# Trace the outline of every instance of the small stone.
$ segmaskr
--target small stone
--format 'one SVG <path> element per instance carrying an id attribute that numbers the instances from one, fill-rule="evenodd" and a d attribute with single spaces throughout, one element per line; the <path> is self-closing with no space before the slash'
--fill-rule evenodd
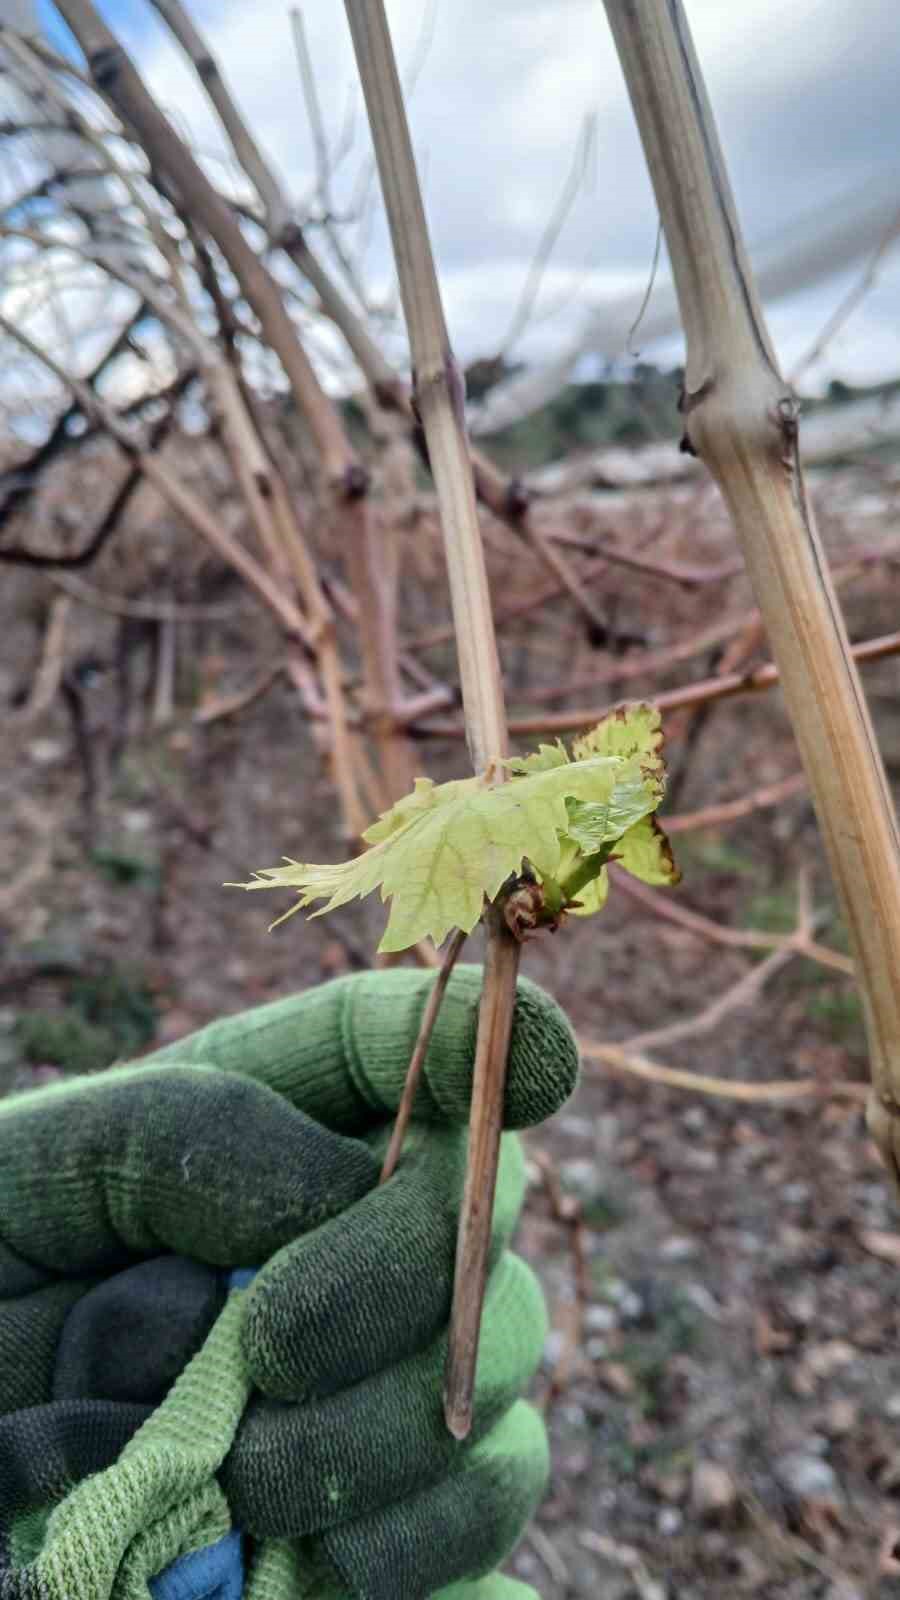
<path id="1" fill-rule="evenodd" d="M 682 1470 L 673 1470 L 658 1476 L 656 1483 L 656 1491 L 660 1498 L 671 1505 L 682 1503 L 686 1498 L 688 1491 L 688 1481 L 686 1473 Z"/>
<path id="2" fill-rule="evenodd" d="M 638 1293 L 629 1290 L 622 1298 L 619 1303 L 619 1314 L 622 1319 L 629 1322 L 638 1322 L 643 1318 L 646 1309 L 644 1300 Z"/>
<path id="3" fill-rule="evenodd" d="M 734 1555 L 735 1566 L 740 1575 L 742 1592 L 754 1593 L 762 1589 L 769 1576 L 768 1569 L 757 1553 L 747 1547 L 736 1549 Z"/>
<path id="4" fill-rule="evenodd" d="M 681 1119 L 683 1127 L 690 1133 L 699 1133 L 705 1129 L 708 1122 L 708 1114 L 702 1106 L 694 1106 L 684 1112 Z"/>
<path id="5" fill-rule="evenodd" d="M 894 1393 L 888 1397 L 884 1407 L 886 1415 L 892 1419 L 896 1419 L 900 1418 L 900 1393 Z"/>
<path id="6" fill-rule="evenodd" d="M 700 1460 L 694 1464 L 691 1481 L 691 1502 L 695 1511 L 706 1517 L 720 1516 L 733 1508 L 737 1499 L 737 1490 L 731 1475 L 725 1468 L 714 1462 Z"/>
<path id="7" fill-rule="evenodd" d="M 597 1167 L 594 1160 L 586 1158 L 574 1158 L 561 1163 L 559 1169 L 561 1179 L 566 1186 L 581 1196 L 593 1192 L 597 1179 Z"/>
<path id="8" fill-rule="evenodd" d="M 801 1289 L 785 1297 L 784 1304 L 785 1311 L 794 1323 L 800 1325 L 806 1325 L 814 1321 L 816 1317 L 817 1307 L 815 1294 L 810 1289 Z"/>
<path id="9" fill-rule="evenodd" d="M 543 1353 L 543 1365 L 551 1371 L 557 1367 L 563 1356 L 567 1345 L 567 1335 L 559 1329 L 551 1329 L 546 1336 Z"/>
<path id="10" fill-rule="evenodd" d="M 571 1114 L 558 1117 L 556 1123 L 557 1130 L 567 1137 L 575 1139 L 592 1139 L 594 1135 L 594 1124 L 592 1119 Z"/>
<path id="11" fill-rule="evenodd" d="M 804 1355 L 803 1366 L 818 1379 L 824 1379 L 855 1361 L 860 1353 L 845 1340 L 833 1339 L 808 1347 Z"/>
<path id="12" fill-rule="evenodd" d="M 149 830 L 153 822 L 153 815 L 149 810 L 135 808 L 127 810 L 122 814 L 122 823 L 126 831 L 130 833 L 143 833 Z"/>
<path id="13" fill-rule="evenodd" d="M 674 1506 L 665 1506 L 659 1512 L 657 1518 L 657 1530 L 663 1537 L 672 1537 L 681 1531 L 684 1521 L 683 1514 Z"/>
<path id="14" fill-rule="evenodd" d="M 620 1121 L 619 1117 L 611 1113 L 601 1115 L 593 1121 L 593 1130 L 597 1151 L 612 1152 L 619 1148 L 621 1140 Z"/>
<path id="15" fill-rule="evenodd" d="M 661 1258 L 671 1262 L 676 1262 L 690 1259 L 698 1253 L 698 1244 L 693 1239 L 682 1236 L 673 1236 L 663 1242 L 659 1252 Z"/>
<path id="16" fill-rule="evenodd" d="M 682 1165 L 685 1169 L 700 1173 L 708 1173 L 716 1169 L 719 1163 L 719 1156 L 716 1151 L 699 1148 L 694 1149 L 688 1148 L 682 1152 Z"/>
<path id="17" fill-rule="evenodd" d="M 851 1400 L 844 1396 L 837 1396 L 830 1401 L 822 1419 L 822 1428 L 832 1438 L 839 1438 L 852 1431 L 858 1420 L 858 1408 Z"/>
<path id="18" fill-rule="evenodd" d="M 700 1312 L 714 1321 L 721 1323 L 726 1320 L 723 1310 L 710 1291 L 702 1283 L 689 1283 L 684 1290 L 685 1299 L 691 1302 Z"/>
<path id="19" fill-rule="evenodd" d="M 595 1336 L 587 1339 L 585 1343 L 585 1354 L 590 1361 L 599 1361 L 605 1359 L 609 1351 L 609 1342 L 601 1337 Z"/>
<path id="20" fill-rule="evenodd" d="M 583 1407 L 573 1402 L 569 1402 L 559 1407 L 558 1414 L 561 1420 L 569 1427 L 575 1429 L 583 1429 L 587 1424 L 587 1415 Z"/>
<path id="21" fill-rule="evenodd" d="M 830 1447 L 828 1439 L 822 1433 L 811 1433 L 803 1442 L 803 1448 L 811 1455 L 826 1456 Z"/>
<path id="22" fill-rule="evenodd" d="M 810 1196 L 810 1187 L 806 1182 L 796 1181 L 784 1185 L 781 1192 L 783 1200 L 789 1205 L 795 1206 L 806 1203 Z"/>
<path id="23" fill-rule="evenodd" d="M 774 1462 L 774 1475 L 784 1490 L 799 1500 L 818 1500 L 835 1501 L 839 1495 L 838 1481 L 832 1467 L 819 1456 L 800 1450 L 786 1452 Z"/>
<path id="24" fill-rule="evenodd" d="M 63 758 L 66 753 L 66 745 L 61 741 L 50 738 L 40 738 L 30 742 L 28 746 L 28 755 L 35 764 L 41 766 L 50 766 Z"/>
<path id="25" fill-rule="evenodd" d="M 621 1398 L 628 1398 L 634 1393 L 634 1380 L 627 1367 L 620 1363 L 614 1362 L 605 1362 L 597 1368 L 598 1380 L 602 1385 Z"/>
<path id="26" fill-rule="evenodd" d="M 586 1333 L 608 1333 L 616 1327 L 618 1319 L 616 1311 L 610 1306 L 600 1305 L 593 1305 L 586 1308 L 583 1319 L 583 1325 Z"/>

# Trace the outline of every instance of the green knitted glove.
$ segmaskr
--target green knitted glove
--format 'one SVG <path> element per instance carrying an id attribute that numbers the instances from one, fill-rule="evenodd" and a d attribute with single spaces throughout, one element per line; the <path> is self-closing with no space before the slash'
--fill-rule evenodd
<path id="1" fill-rule="evenodd" d="M 515 1140 L 504 1141 L 472 1441 L 462 1449 L 448 1438 L 440 1416 L 440 1382 L 464 1152 L 480 972 L 464 968 L 455 973 L 433 1037 L 412 1135 L 393 1181 L 373 1190 L 389 1117 L 396 1105 L 432 975 L 399 970 L 363 975 L 221 1022 L 134 1067 L 18 1098 L 0 1106 L 0 1590 L 0 1595 L 147 1595 L 146 1578 L 174 1557 L 208 1544 L 234 1522 L 250 1534 L 247 1597 L 422 1597 L 489 1570 L 509 1549 L 540 1494 L 547 1466 L 543 1432 L 533 1413 L 516 1399 L 538 1360 L 543 1333 L 541 1300 L 526 1268 L 504 1253 L 522 1198 L 521 1158 Z M 517 1004 L 506 1106 L 506 1125 L 521 1126 L 552 1113 L 573 1086 L 577 1056 L 562 1014 L 524 981 Z M 250 1288 L 228 1295 L 214 1267 L 267 1263 Z M 488 1579 L 452 1589 L 449 1600 L 496 1600 Z M 47 1525 L 41 1512 L 60 1500 Z"/>

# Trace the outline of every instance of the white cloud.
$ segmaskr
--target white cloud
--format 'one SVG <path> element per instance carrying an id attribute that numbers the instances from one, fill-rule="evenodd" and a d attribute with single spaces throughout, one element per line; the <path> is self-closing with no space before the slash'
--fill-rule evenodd
<path id="1" fill-rule="evenodd" d="M 656 233 L 656 211 L 619 66 L 600 0 L 438 0 L 433 42 L 411 105 L 411 119 L 454 341 L 464 358 L 492 351 L 505 330 L 542 228 L 565 181 L 582 118 L 589 111 L 598 117 L 594 188 L 580 195 L 559 240 L 541 299 L 545 308 L 576 291 L 585 305 L 623 287 L 643 287 L 650 269 Z M 687 0 L 686 8 L 751 246 L 892 160 L 900 132 L 900 7 L 895 0 L 745 0 L 741 7 L 718 0 Z M 287 0 L 208 0 L 193 9 L 248 120 L 294 196 L 309 195 L 314 179 L 313 153 L 290 32 Z M 303 8 L 328 134 L 336 141 L 352 94 L 357 97 L 356 143 L 335 184 L 338 202 L 346 204 L 369 151 L 347 27 L 339 0 L 320 0 Z M 201 154 L 225 151 L 222 137 L 195 76 L 154 16 L 136 49 L 150 85 Z M 831 350 L 841 375 L 876 376 L 900 368 L 897 335 L 900 273 L 895 264 Z M 786 365 L 809 344 L 845 289 L 840 281 L 775 310 L 771 318 Z M 389 17 L 401 65 L 415 54 L 425 8 L 422 0 L 388 0 Z M 517 353 L 540 360 L 576 326 L 577 303 L 550 320 L 537 319 Z M 365 259 L 370 279 L 381 292 L 393 281 L 386 231 L 377 218 Z"/>

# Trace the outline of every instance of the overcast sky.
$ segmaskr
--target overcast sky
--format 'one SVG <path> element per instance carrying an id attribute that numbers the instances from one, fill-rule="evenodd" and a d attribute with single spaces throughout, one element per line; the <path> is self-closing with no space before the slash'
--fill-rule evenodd
<path id="1" fill-rule="evenodd" d="M 515 354 L 536 360 L 557 348 L 585 307 L 604 295 L 645 285 L 652 261 L 657 223 L 655 207 L 601 0 L 437 0 L 431 44 L 411 102 L 410 113 L 454 344 L 465 359 L 495 350 L 505 331 L 539 237 L 566 180 L 583 117 L 595 113 L 598 137 L 590 182 L 581 191 L 557 245 L 537 316 Z M 900 0 L 686 0 L 686 10 L 712 99 L 750 251 L 808 212 L 839 205 L 847 192 L 895 169 L 900 209 Z M 294 63 L 287 0 L 204 0 L 191 6 L 258 137 L 298 198 L 310 192 L 314 177 L 313 150 Z M 203 151 L 220 145 L 201 91 L 149 7 L 136 0 L 106 0 L 103 11 L 126 39 L 161 100 Z M 855 382 L 900 373 L 900 247 L 893 249 L 872 292 L 828 349 L 827 372 Z M 350 100 L 357 99 L 356 139 L 337 186 L 346 199 L 368 154 L 341 0 L 307 0 L 303 8 L 329 134 L 337 141 Z M 790 369 L 845 294 L 858 270 L 769 311 L 782 362 Z M 400 65 L 415 58 L 426 0 L 387 0 Z M 385 231 L 376 219 L 365 259 L 369 282 L 386 291 L 392 279 Z"/>

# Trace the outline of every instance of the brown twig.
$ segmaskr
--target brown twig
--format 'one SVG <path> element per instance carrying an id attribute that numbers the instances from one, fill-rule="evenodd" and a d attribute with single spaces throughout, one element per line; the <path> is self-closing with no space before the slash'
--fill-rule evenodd
<path id="1" fill-rule="evenodd" d="M 282 362 L 298 406 L 315 441 L 327 480 L 341 492 L 357 493 L 365 480 L 349 446 L 339 413 L 323 391 L 284 304 L 283 291 L 245 237 L 232 210 L 217 191 L 154 100 L 128 54 L 89 0 L 59 0 L 59 8 L 85 54 L 94 87 L 137 135 L 153 167 L 174 183 L 181 203 L 221 249 L 261 325 L 266 338 Z"/>
<path id="2" fill-rule="evenodd" d="M 719 827 L 741 819 L 757 810 L 777 806 L 790 799 L 805 792 L 808 786 L 805 774 L 801 772 L 769 785 L 758 788 L 746 795 L 730 801 L 717 802 L 693 812 L 676 813 L 665 817 L 665 827 L 667 834 L 684 833 L 710 827 Z"/>
<path id="3" fill-rule="evenodd" d="M 284 661 L 277 661 L 269 666 L 254 678 L 249 685 L 229 695 L 220 696 L 212 700 L 202 702 L 193 713 L 192 722 L 202 725 L 206 725 L 214 721 L 234 715 L 262 697 L 285 670 Z"/>
<path id="4" fill-rule="evenodd" d="M 398 1162 L 413 1110 L 414 1101 L 434 1027 L 453 969 L 467 937 L 467 933 L 457 930 L 450 940 L 424 1010 L 409 1066 L 390 1141 L 381 1172 L 380 1183 L 386 1183 L 393 1174 Z"/>
<path id="5" fill-rule="evenodd" d="M 680 562 L 674 559 L 644 557 L 632 550 L 600 541 L 595 538 L 578 534 L 567 528 L 551 528 L 547 530 L 547 537 L 558 543 L 581 550 L 588 554 L 642 573 L 692 588 L 720 584 L 744 572 L 744 563 L 739 559 L 722 562 L 716 565 L 704 565 Z M 575 507 L 583 521 L 586 516 L 596 516 L 592 508 Z"/>
<path id="6" fill-rule="evenodd" d="M 35 491 L 44 468 L 60 455 L 76 447 L 71 423 L 83 417 L 80 405 L 74 401 L 62 411 L 46 439 L 27 460 L 15 468 L 0 474 L 0 494 L 5 495 L 0 510 L 0 530 L 15 511 L 21 510 Z M 20 547 L 0 548 L 0 556 L 3 560 L 31 566 L 63 565 L 70 566 L 87 564 L 95 552 L 93 540 L 89 540 L 83 551 L 60 556 L 46 555 Z M 83 381 L 92 388 L 128 347 L 136 323 L 147 310 L 142 301 L 137 312 L 115 336 Z"/>
<path id="7" fill-rule="evenodd" d="M 304 618 L 290 598 L 286 596 L 265 570 L 226 530 L 199 499 L 161 463 L 145 441 L 140 441 L 126 429 L 117 414 L 67 371 L 44 349 L 33 341 L 23 330 L 0 315 L 0 330 L 19 343 L 72 390 L 84 410 L 97 419 L 145 476 L 208 544 L 243 577 L 248 586 L 273 612 L 290 636 L 308 639 L 308 628 Z"/>
<path id="8" fill-rule="evenodd" d="M 65 661 L 65 639 L 72 602 L 68 596 L 56 595 L 51 602 L 39 667 L 27 699 L 24 704 L 7 719 L 7 726 L 23 726 L 35 721 L 54 700 L 60 685 Z"/>
<path id="9" fill-rule="evenodd" d="M 654 702 L 661 712 L 694 706 L 707 702 L 767 691 L 780 682 L 780 671 L 775 663 L 769 662 L 747 673 L 737 673 L 705 679 L 693 684 L 654 695 Z M 578 708 L 564 712 L 509 719 L 509 733 L 515 736 L 532 736 L 536 734 L 570 732 L 592 726 L 610 714 L 615 706 L 605 706 L 598 708 Z M 900 653 L 900 632 L 893 632 L 850 646 L 849 653 L 856 662 L 863 664 Z M 466 730 L 460 724 L 448 722 L 428 722 L 420 725 L 419 733 L 454 739 L 464 738 Z"/>
<path id="10" fill-rule="evenodd" d="M 379 755 L 390 800 L 396 799 L 411 789 L 415 770 L 403 719 L 397 715 L 400 699 L 396 644 L 396 560 L 393 531 L 378 533 L 365 487 L 365 475 L 354 459 L 335 408 L 315 380 L 306 384 L 309 422 L 327 467 L 327 437 L 339 442 L 344 457 L 343 474 L 331 472 L 341 492 L 337 495 L 335 544 L 342 552 L 358 604 L 365 677 L 365 712 Z M 357 330 L 356 320 L 305 241 L 277 176 L 259 149 L 209 48 L 179 0 L 152 0 L 191 62 L 224 127 L 236 157 L 263 201 L 268 236 L 273 246 L 283 246 L 319 294 L 324 307 L 343 331 Z M 334 644 L 329 609 L 316 580 L 317 600 L 313 604 L 305 556 L 302 588 L 307 608 L 321 623 L 322 668 L 330 710 L 338 715 L 334 744 L 335 769 L 352 835 L 366 825 L 355 794 L 353 768 L 335 687 Z M 262 499 L 250 448 L 231 458 L 254 522 L 264 535 L 269 515 L 281 521 L 282 551 L 275 534 L 274 560 L 292 562 L 291 551 L 302 538 L 287 496 L 274 487 L 280 503 L 270 508 Z M 215 204 L 205 223 L 233 268 L 272 345 L 290 372 L 283 352 L 263 314 L 263 302 L 254 302 L 250 290 L 255 280 L 247 264 L 240 229 L 224 227 Z M 380 359 L 364 330 L 360 330 L 360 349 L 370 362 Z M 146 129 L 155 126 L 147 107 L 143 107 Z M 135 86 L 125 75 L 125 89 L 134 96 Z M 215 272 L 210 261 L 205 267 L 215 286 Z M 281 329 L 282 341 L 289 339 L 290 323 Z M 218 235 L 208 218 L 220 217 Z M 298 354 L 307 360 L 294 334 Z M 261 279 L 257 290 L 269 292 Z M 160 147 L 171 152 L 170 139 Z M 268 466 L 263 481 L 274 475 Z"/>
<path id="11" fill-rule="evenodd" d="M 383 0 L 346 0 L 346 8 L 367 106 L 391 234 L 414 365 L 416 407 L 425 435 L 440 507 L 458 651 L 467 736 L 473 767 L 495 783 L 503 779 L 507 737 L 503 695 L 464 416 L 462 384 L 450 347 Z M 506 1065 L 514 1009 L 519 948 L 495 907 L 486 911 L 487 952 L 476 1045 L 468 1164 L 461 1207 L 445 1395 L 445 1415 L 449 1430 L 460 1440 L 470 1432 L 475 1369 L 489 1253 L 492 1212 L 499 1158 Z"/>
<path id="12" fill-rule="evenodd" d="M 156 622 L 155 657 L 155 676 L 151 717 L 153 728 L 165 728 L 172 720 L 175 713 L 175 691 L 178 641 L 175 618 L 163 616 Z"/>
<path id="13" fill-rule="evenodd" d="M 865 1102 L 868 1091 L 864 1084 L 847 1081 L 821 1082 L 817 1079 L 775 1080 L 765 1083 L 750 1083 L 701 1074 L 686 1070 L 667 1067 L 632 1052 L 622 1045 L 587 1039 L 582 1036 L 578 1039 L 582 1056 L 617 1071 L 668 1087 L 749 1103 L 778 1103 L 801 1099 L 819 1100 L 833 1098 Z"/>
<path id="14" fill-rule="evenodd" d="M 714 1032 L 726 1017 L 753 1001 L 767 982 L 801 952 L 797 942 L 790 937 L 758 965 L 753 967 L 700 1012 L 667 1025 L 638 1034 L 624 1041 L 622 1048 L 629 1052 L 662 1047 L 676 1043 L 683 1039 Z"/>
<path id="15" fill-rule="evenodd" d="M 470 1433 L 481 1315 L 487 1278 L 493 1210 L 502 1127 L 506 1066 L 514 1012 L 520 948 L 508 931 L 502 916 L 493 906 L 486 915 L 487 949 L 478 1029 L 469 1136 L 469 1152 L 459 1226 L 449 1351 L 444 1390 L 444 1408 L 448 1428 L 455 1438 L 464 1439 Z"/>
<path id="16" fill-rule="evenodd" d="M 584 183 L 596 142 L 597 126 L 596 112 L 591 112 L 584 117 L 580 128 L 572 161 L 563 188 L 543 229 L 534 257 L 531 262 L 509 326 L 498 347 L 498 356 L 505 358 L 524 333 L 533 312 L 545 271 L 565 222 Z"/>
<path id="17" fill-rule="evenodd" d="M 89 537 L 78 552 L 56 554 L 32 551 L 22 546 L 0 547 L 0 560 L 24 566 L 52 569 L 54 577 L 60 576 L 63 570 L 71 571 L 91 564 L 120 524 L 122 517 L 143 479 L 140 469 L 130 462 L 123 479 Z M 176 410 L 174 404 L 148 428 L 147 445 L 150 450 L 158 450 L 175 423 Z M 184 394 L 196 376 L 195 368 L 189 367 L 161 395 L 148 397 L 153 400 L 165 398 L 175 402 Z M 86 416 L 83 406 L 76 404 L 67 408 L 60 420 Z M 0 511 L 0 528 L 14 502 L 12 494 Z M 53 460 L 52 455 L 40 460 Z M 52 438 L 58 432 L 54 427 Z"/>
<path id="18" fill-rule="evenodd" d="M 48 575 L 49 581 L 67 595 L 84 605 L 120 616 L 151 621 L 170 619 L 177 621 L 222 621 L 234 619 L 238 612 L 238 606 L 221 606 L 152 600 L 142 601 L 101 589 L 66 571 L 50 571 Z"/>
<path id="19" fill-rule="evenodd" d="M 584 583 L 563 553 L 540 525 L 529 513 L 528 497 L 521 485 L 509 480 L 483 455 L 471 452 L 477 497 L 492 513 L 530 547 L 538 559 L 556 580 L 559 591 L 566 593 L 594 631 L 607 632 L 606 620 L 595 603 L 585 591 Z"/>
<path id="20" fill-rule="evenodd" d="M 0 916 L 9 916 L 27 896 L 31 895 L 50 870 L 53 862 L 54 842 L 61 831 L 61 820 L 59 815 L 20 795 L 14 798 L 12 808 L 13 815 L 21 819 L 36 835 L 37 845 L 18 873 L 0 887 Z"/>
<path id="21" fill-rule="evenodd" d="M 630 898 L 644 906 L 655 915 L 711 942 L 734 948 L 751 949 L 781 948 L 795 941 L 795 936 L 756 930 L 742 930 L 728 928 L 645 885 L 613 865 L 610 869 L 618 889 Z M 800 952 L 807 958 L 849 976 L 856 975 L 851 958 L 820 944 L 807 935 Z"/>
<path id="22" fill-rule="evenodd" d="M 791 387 L 797 386 L 801 374 L 823 355 L 828 345 L 853 311 L 863 300 L 876 281 L 879 269 L 884 257 L 900 232 L 900 211 L 892 217 L 883 235 L 865 265 L 862 273 L 832 313 L 811 346 L 795 365 L 790 375 Z"/>
<path id="23" fill-rule="evenodd" d="M 766 983 L 797 955 L 809 955 L 816 949 L 813 938 L 815 919 L 812 908 L 808 873 L 801 872 L 798 883 L 798 901 L 797 924 L 793 933 L 779 940 L 776 947 L 763 963 L 752 968 L 700 1012 L 670 1024 L 632 1036 L 623 1043 L 623 1048 L 630 1052 L 659 1047 L 701 1034 L 707 1034 L 716 1030 L 724 1018 L 754 1000 Z"/>

